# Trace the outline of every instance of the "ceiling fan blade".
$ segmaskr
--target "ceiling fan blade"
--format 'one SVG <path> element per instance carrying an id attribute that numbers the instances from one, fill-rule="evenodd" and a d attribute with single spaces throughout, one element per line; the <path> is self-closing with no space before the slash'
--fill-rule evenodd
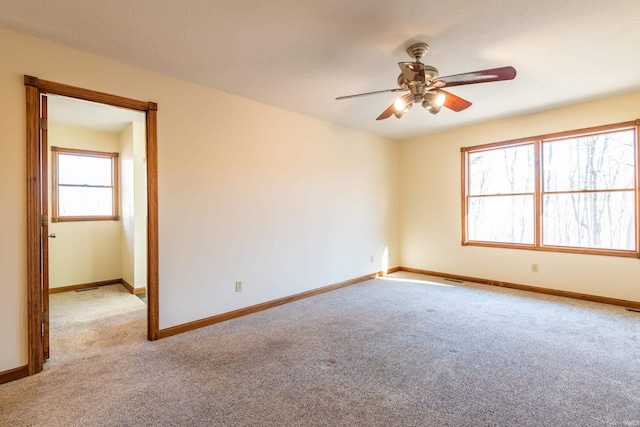
<path id="1" fill-rule="evenodd" d="M 417 81 L 425 83 L 425 79 L 424 64 L 416 62 L 399 62 L 398 65 L 401 70 L 403 75 L 407 80 L 412 81 Z"/>
<path id="2" fill-rule="evenodd" d="M 472 103 L 449 92 L 445 91 L 441 89 L 437 89 L 437 92 L 445 94 L 446 97 L 443 106 L 448 108 L 456 112 L 462 111 L 466 109 L 472 105 Z"/>
<path id="3" fill-rule="evenodd" d="M 376 120 L 383 120 L 393 115 L 394 111 L 394 105 L 393 103 L 384 111 L 378 116 Z"/>
<path id="4" fill-rule="evenodd" d="M 497 68 L 484 70 L 436 78 L 432 83 L 443 82 L 445 83 L 447 87 L 488 82 L 507 80 L 513 79 L 516 75 L 516 71 L 514 67 L 508 66 Z"/>
<path id="5" fill-rule="evenodd" d="M 370 92 L 338 97 L 337 96 L 336 100 L 341 100 L 370 95 L 382 93 L 407 91 L 407 89 L 400 88 L 397 88 L 393 89 L 383 90 Z"/>

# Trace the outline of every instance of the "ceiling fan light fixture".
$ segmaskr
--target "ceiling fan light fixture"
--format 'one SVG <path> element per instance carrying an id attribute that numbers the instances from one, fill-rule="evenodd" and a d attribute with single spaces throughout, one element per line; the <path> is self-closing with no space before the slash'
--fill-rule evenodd
<path id="1" fill-rule="evenodd" d="M 398 119 L 400 118 L 407 112 L 412 108 L 413 103 L 411 102 L 407 104 L 406 104 L 403 109 L 397 110 L 395 108 L 393 113 Z M 398 100 L 402 101 L 401 99 Z"/>
<path id="2" fill-rule="evenodd" d="M 433 104 L 428 100 L 425 99 L 422 103 L 422 106 L 428 111 L 433 114 L 437 114 L 440 110 L 441 106 L 434 104 L 436 103 Z"/>
<path id="3" fill-rule="evenodd" d="M 443 92 L 437 91 L 439 92 L 431 92 L 425 93 L 422 104 L 424 108 L 433 114 L 437 114 L 440 110 L 446 100 L 446 96 Z"/>
<path id="4" fill-rule="evenodd" d="M 402 112 L 405 110 L 406 106 L 404 100 L 400 97 L 394 101 L 394 108 L 396 112 Z"/>

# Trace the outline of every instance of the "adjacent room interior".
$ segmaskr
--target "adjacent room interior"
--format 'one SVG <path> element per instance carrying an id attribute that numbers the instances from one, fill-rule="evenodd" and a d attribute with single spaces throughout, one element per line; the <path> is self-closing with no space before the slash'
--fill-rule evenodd
<path id="1" fill-rule="evenodd" d="M 110 286 L 112 292 L 124 291 L 139 296 L 143 303 L 146 299 L 147 261 L 147 204 L 145 114 L 136 111 L 55 95 L 47 95 L 42 107 L 47 109 L 47 200 L 51 221 L 48 227 L 47 292 L 42 295 L 49 303 L 50 320 L 48 331 L 54 338 L 48 347 L 46 359 L 64 357 L 65 344 L 56 349 L 57 328 L 73 330 L 73 323 L 56 321 L 60 318 L 77 319 L 75 325 L 85 325 L 89 317 L 95 321 L 113 317 L 120 309 L 118 304 L 113 310 L 96 310 L 99 292 L 93 292 L 103 286 Z M 94 300 L 86 305 L 71 302 L 78 298 Z M 104 215 L 112 215 L 115 210 L 117 218 L 104 219 Z M 81 296 L 72 294 L 87 292 Z M 54 298 L 49 294 L 61 294 Z M 77 312 L 68 309 L 75 306 Z"/>

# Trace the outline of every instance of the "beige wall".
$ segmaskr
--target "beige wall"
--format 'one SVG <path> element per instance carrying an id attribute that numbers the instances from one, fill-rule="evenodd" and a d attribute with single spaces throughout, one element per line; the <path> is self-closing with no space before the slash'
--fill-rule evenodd
<path id="1" fill-rule="evenodd" d="M 632 120 L 640 117 L 640 92 L 541 113 L 484 124 L 401 142 L 401 178 L 400 182 L 401 204 L 401 265 L 420 269 L 517 283 L 594 295 L 640 301 L 640 262 L 636 259 L 589 255 L 568 254 L 534 251 L 461 246 L 461 201 L 460 148 L 482 144 Z M 539 263 L 539 273 L 531 273 L 531 263 Z"/>
<path id="2" fill-rule="evenodd" d="M 135 231 L 134 218 L 134 170 L 133 147 L 134 138 L 133 131 L 133 125 L 131 124 L 122 130 L 119 136 L 120 144 L 120 205 L 121 227 L 121 277 L 127 282 L 135 287 L 134 248 Z"/>
<path id="3" fill-rule="evenodd" d="M 121 259 L 120 255 L 121 225 L 119 221 L 84 221 L 82 222 L 68 222 L 50 223 L 48 232 L 57 234 L 55 239 L 49 239 L 49 287 L 53 288 L 121 278 Z M 48 135 L 50 146 L 108 152 L 120 152 L 119 137 L 117 133 L 103 132 L 50 123 Z M 49 150 L 48 157 L 52 154 Z"/>
<path id="4" fill-rule="evenodd" d="M 0 238 L 0 372 L 27 364 L 26 260 L 25 105 L 23 74 L 72 85 L 158 103 L 160 315 L 161 329 L 379 271 L 382 256 L 387 245 L 391 253 L 391 266 L 398 265 L 398 143 L 249 101 L 235 96 L 8 31 L 0 30 L 0 116 L 4 122 L 0 129 L 0 198 L 3 204 Z M 235 280 L 243 280 L 244 292 L 234 293 Z"/>
<path id="5" fill-rule="evenodd" d="M 122 230 L 121 251 L 122 278 L 135 288 L 146 288 L 147 280 L 146 270 L 147 252 L 147 229 L 146 222 L 147 218 L 145 144 L 145 123 L 132 122 L 119 134 L 120 146 L 121 229 Z"/>
<path id="6" fill-rule="evenodd" d="M 147 180 L 146 157 L 146 126 L 144 123 L 132 122 L 133 146 L 134 176 L 134 282 L 130 284 L 136 288 L 147 288 Z"/>

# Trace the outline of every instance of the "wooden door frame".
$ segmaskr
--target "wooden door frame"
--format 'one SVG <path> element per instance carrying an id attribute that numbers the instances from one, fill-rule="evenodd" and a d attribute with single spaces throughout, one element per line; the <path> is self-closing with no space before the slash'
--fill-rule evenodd
<path id="1" fill-rule="evenodd" d="M 42 234 L 43 210 L 41 197 L 43 182 L 40 171 L 41 156 L 48 154 L 41 152 L 40 133 L 40 94 L 53 94 L 146 112 L 147 198 L 147 336 L 149 340 L 157 340 L 159 336 L 159 273 L 158 238 L 157 153 L 157 104 L 153 102 L 146 102 L 48 81 L 25 75 L 24 80 L 26 91 L 26 138 L 27 160 L 27 286 L 28 320 L 28 374 L 33 375 L 43 370 L 43 350 L 42 335 L 43 313 L 42 276 L 42 239 L 48 238 Z"/>
<path id="2" fill-rule="evenodd" d="M 49 313 L 49 298 L 44 297 L 49 291 L 49 229 L 48 218 L 50 218 L 48 206 L 49 194 L 48 190 L 49 186 L 48 173 L 48 131 L 47 126 L 41 126 L 40 139 L 40 162 L 41 196 L 41 206 L 43 217 L 48 219 L 42 222 L 41 258 L 42 290 L 42 309 L 43 313 Z M 49 323 L 48 317 L 43 320 L 42 328 L 43 340 L 43 360 L 49 359 L 50 355 Z M 41 104 L 40 113 L 43 120 L 47 123 L 48 119 L 48 97 L 42 94 L 40 97 Z"/>

